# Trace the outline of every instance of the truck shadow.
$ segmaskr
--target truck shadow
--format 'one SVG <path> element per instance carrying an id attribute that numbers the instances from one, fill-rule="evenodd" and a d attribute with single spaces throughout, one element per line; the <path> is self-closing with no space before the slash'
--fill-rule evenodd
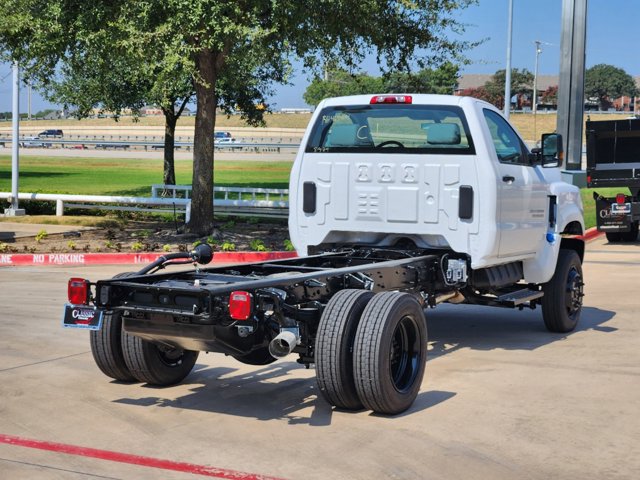
<path id="1" fill-rule="evenodd" d="M 615 312 L 591 307 L 584 307 L 576 331 L 564 334 L 552 333 L 546 330 L 540 309 L 518 312 L 508 309 L 491 308 L 485 307 L 457 306 L 441 304 L 437 309 L 426 311 L 429 340 L 429 358 L 439 357 L 462 348 L 481 350 L 503 349 L 508 350 L 534 350 L 538 348 L 566 338 L 578 332 L 593 330 L 598 332 L 607 333 L 618 329 L 602 325 L 615 316 Z"/>
<path id="2" fill-rule="evenodd" d="M 308 370 L 294 362 L 277 362 L 271 365 L 251 371 L 219 367 L 196 369 L 185 381 L 193 386 L 188 393 L 172 400 L 162 396 L 149 396 L 138 398 L 122 398 L 113 401 L 117 403 L 145 407 L 165 407 L 199 411 L 252 418 L 265 421 L 284 418 L 291 425 L 327 426 L 331 424 L 333 412 L 344 414 L 360 414 L 365 410 L 353 411 L 335 409 L 320 396 L 315 379 L 315 372 L 313 368 Z M 410 415 L 437 405 L 456 395 L 452 392 L 436 391 L 425 391 L 420 393 L 411 408 L 398 416 Z M 143 385 L 144 391 L 167 391 L 159 388 Z"/>
<path id="3" fill-rule="evenodd" d="M 291 425 L 327 426 L 331 424 L 333 414 L 360 414 L 368 412 L 337 410 L 330 405 L 319 395 L 313 367 L 308 370 L 293 361 L 280 361 L 263 367 L 240 366 L 236 368 L 225 366 L 215 367 L 199 364 L 179 388 L 189 385 L 189 392 L 175 399 L 171 399 L 170 387 L 161 389 L 145 385 L 139 387 L 141 393 L 166 392 L 163 396 L 148 395 L 137 398 L 120 398 L 115 403 L 145 407 L 165 407 L 252 418 L 265 421 L 284 418 Z M 573 334 L 552 334 L 545 329 L 540 311 L 524 311 L 514 315 L 513 310 L 480 307 L 441 305 L 438 309 L 427 311 L 429 338 L 429 361 L 462 348 L 482 350 L 502 349 L 517 350 L 532 350 L 566 338 Z M 614 316 L 615 312 L 585 307 L 576 332 L 592 330 L 603 334 L 617 330 L 603 325 Z M 397 416 L 406 416 L 427 410 L 454 397 L 456 392 L 427 390 L 421 392 L 410 409 Z M 369 412 L 373 416 L 380 416 Z"/>

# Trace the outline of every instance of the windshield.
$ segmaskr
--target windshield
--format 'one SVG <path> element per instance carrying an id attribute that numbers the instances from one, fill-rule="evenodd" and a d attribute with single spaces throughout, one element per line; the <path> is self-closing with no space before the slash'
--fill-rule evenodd
<path id="1" fill-rule="evenodd" d="M 339 152 L 348 153 L 378 153 L 388 150 L 399 153 L 475 154 L 474 147 L 462 109 L 454 106 L 438 106 L 395 104 L 393 105 L 369 105 L 326 107 L 318 116 L 306 148 L 306 152 L 321 153 Z"/>

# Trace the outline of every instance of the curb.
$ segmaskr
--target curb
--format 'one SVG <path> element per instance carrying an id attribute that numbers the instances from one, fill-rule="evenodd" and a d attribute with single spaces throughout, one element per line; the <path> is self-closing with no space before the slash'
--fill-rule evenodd
<path id="1" fill-rule="evenodd" d="M 591 241 L 599 237 L 605 233 L 597 230 L 597 227 L 591 227 L 585 231 L 584 235 L 577 237 L 578 238 L 583 240 L 587 242 Z"/>
<path id="2" fill-rule="evenodd" d="M 0 254 L 0 266 L 69 265 L 108 265 L 131 264 L 148 264 L 158 259 L 164 253 L 51 253 L 45 254 Z M 296 252 L 278 251 L 274 252 L 215 252 L 212 264 L 245 263 L 287 259 L 297 257 Z M 584 235 L 576 237 L 588 242 L 600 237 L 604 232 L 599 232 L 595 226 L 586 231 Z"/>
<path id="3" fill-rule="evenodd" d="M 149 264 L 165 254 L 161 253 L 48 253 L 46 254 L 0 254 L 0 266 L 34 266 L 41 265 L 45 266 L 56 265 L 103 265 L 134 264 Z M 211 264 L 224 263 L 242 263 L 278 260 L 298 257 L 296 252 L 278 251 L 274 252 L 215 252 Z"/>

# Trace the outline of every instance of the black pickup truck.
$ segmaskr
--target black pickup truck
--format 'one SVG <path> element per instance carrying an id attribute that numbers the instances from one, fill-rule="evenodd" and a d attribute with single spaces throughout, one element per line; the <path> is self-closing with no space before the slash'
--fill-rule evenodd
<path id="1" fill-rule="evenodd" d="M 606 197 L 595 192 L 597 229 L 606 233 L 607 239 L 611 242 L 632 242 L 637 239 L 640 219 L 640 119 L 631 119 L 604 121 L 586 121 L 587 141 L 587 182 L 589 188 L 606 187 L 629 188 L 629 193 L 621 192 L 612 197 Z"/>

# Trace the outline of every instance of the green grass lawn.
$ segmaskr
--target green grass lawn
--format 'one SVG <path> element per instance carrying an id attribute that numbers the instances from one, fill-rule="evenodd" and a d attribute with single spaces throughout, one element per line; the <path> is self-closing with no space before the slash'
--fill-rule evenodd
<path id="1" fill-rule="evenodd" d="M 20 159 L 20 191 L 28 192 L 79 194 L 145 196 L 149 196 L 151 184 L 162 184 L 162 160 L 136 159 L 69 158 L 38 156 L 28 156 Z M 222 161 L 216 161 L 214 169 L 216 186 L 233 186 L 271 188 L 288 188 L 289 175 L 292 164 L 287 162 Z M 596 225 L 593 189 L 582 189 L 582 198 L 585 210 L 585 223 L 588 228 Z M 11 191 L 11 158 L 7 155 L 0 155 L 0 191 Z M 188 160 L 175 160 L 177 184 L 191 184 L 192 162 Z M 619 192 L 627 192 L 627 189 L 619 188 L 597 189 L 603 196 L 613 196 Z"/>
<path id="2" fill-rule="evenodd" d="M 104 195 L 150 196 L 152 184 L 162 184 L 163 163 L 162 159 L 152 160 L 89 158 L 75 158 L 36 156 L 27 156 L 20 158 L 20 191 L 27 192 Z M 215 183 L 219 186 L 231 186 L 273 188 L 288 188 L 289 174 L 292 162 L 216 161 L 214 167 Z M 6 155 L 0 155 L 0 191 L 11 191 L 11 157 Z M 188 160 L 175 160 L 176 180 L 179 185 L 191 184 L 192 174 L 192 162 Z"/>

